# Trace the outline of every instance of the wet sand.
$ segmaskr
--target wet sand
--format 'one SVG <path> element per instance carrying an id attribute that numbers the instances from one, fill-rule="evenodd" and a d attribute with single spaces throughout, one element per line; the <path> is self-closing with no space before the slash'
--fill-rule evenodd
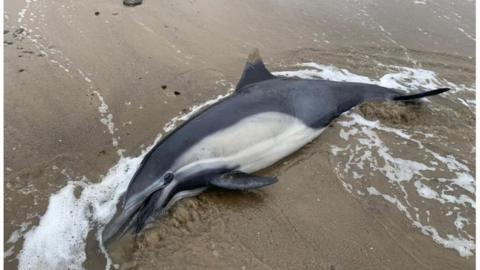
<path id="1" fill-rule="evenodd" d="M 15 257 L 22 248 L 22 237 L 8 241 L 13 232 L 27 232 L 45 211 L 50 195 L 64 187 L 68 180 L 86 178 L 93 182 L 99 181 L 119 159 L 118 151 L 124 149 L 123 156 L 136 156 L 153 142 L 168 121 L 192 106 L 226 93 L 239 78 L 248 52 L 257 46 L 269 68 L 274 71 L 291 70 L 296 63 L 313 62 L 339 67 L 370 77 L 385 75 L 385 64 L 434 70 L 439 76 L 456 84 L 472 85 L 475 79 L 474 2 L 422 1 L 378 3 L 342 1 L 336 4 L 305 1 L 230 2 L 180 1 L 146 1 L 136 8 L 126 8 L 118 1 L 19 2 L 7 0 L 5 4 L 5 169 L 5 249 L 10 255 L 5 258 L 5 269 L 16 269 L 18 262 Z M 298 153 L 262 173 L 279 176 L 279 184 L 258 191 L 238 193 L 214 190 L 182 202 L 172 210 L 169 216 L 135 239 L 126 238 L 109 250 L 113 260 L 122 269 L 469 269 L 474 269 L 474 256 L 462 257 L 453 249 L 444 248 L 422 233 L 394 206 L 375 196 L 354 196 L 343 186 L 350 176 L 338 172 L 349 156 L 333 155 L 330 146 L 340 145 L 341 117 L 316 140 Z M 445 155 L 452 154 L 468 166 L 474 177 L 474 112 L 458 102 L 456 97 L 473 99 L 474 93 L 458 92 L 455 96 L 431 98 L 433 105 L 419 107 L 379 104 L 357 108 L 355 112 L 371 120 L 379 120 L 382 124 L 412 131 L 416 130 L 437 135 L 432 141 L 422 138 L 424 143 Z M 88 237 L 86 269 L 104 269 L 105 260 L 93 238 Z M 413 158 L 418 151 L 413 145 L 395 146 L 395 141 L 384 134 L 383 139 L 393 149 Z M 466 230 L 474 237 L 474 208 L 466 212 L 471 221 Z M 449 171 L 435 171 L 429 176 L 433 179 L 443 177 Z M 383 176 L 375 173 L 368 181 L 382 183 Z M 441 214 L 440 210 L 432 208 L 431 213 Z"/>

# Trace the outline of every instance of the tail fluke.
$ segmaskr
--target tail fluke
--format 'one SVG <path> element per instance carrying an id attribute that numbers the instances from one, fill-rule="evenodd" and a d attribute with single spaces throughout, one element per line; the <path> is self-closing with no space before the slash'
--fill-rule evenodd
<path id="1" fill-rule="evenodd" d="M 402 101 L 416 99 L 439 94 L 450 90 L 450 88 L 439 88 L 439 89 L 428 91 L 416 94 L 408 95 L 397 96 L 393 98 L 393 100 L 400 101 Z"/>

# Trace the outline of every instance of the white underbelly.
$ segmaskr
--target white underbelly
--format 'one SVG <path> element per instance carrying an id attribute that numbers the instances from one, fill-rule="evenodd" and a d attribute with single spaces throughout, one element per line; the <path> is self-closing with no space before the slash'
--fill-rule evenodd
<path id="1" fill-rule="evenodd" d="M 239 167 L 236 169 L 246 173 L 251 173 L 267 167 L 271 165 L 294 152 L 317 137 L 324 129 L 314 129 L 306 125 L 301 121 L 289 115 L 276 112 L 266 112 L 259 114 L 253 115 L 242 120 L 231 126 L 216 132 L 203 139 L 184 153 L 175 163 L 172 169 L 178 173 L 184 172 L 189 174 L 194 172 L 212 168 L 227 167 Z"/>

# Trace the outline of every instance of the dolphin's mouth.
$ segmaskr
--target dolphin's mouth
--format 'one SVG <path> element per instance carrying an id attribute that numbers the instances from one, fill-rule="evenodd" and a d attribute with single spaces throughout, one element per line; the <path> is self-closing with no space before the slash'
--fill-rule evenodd
<path id="1" fill-rule="evenodd" d="M 105 245 L 107 245 L 113 241 L 120 238 L 128 232 L 133 230 L 136 234 L 151 220 L 155 212 L 162 212 L 161 207 L 163 203 L 158 204 L 159 200 L 165 201 L 166 196 L 162 196 L 165 188 L 169 186 L 169 183 L 164 182 L 161 184 L 156 184 L 149 188 L 150 191 L 140 195 L 140 194 L 127 200 L 112 219 L 104 228 L 102 235 L 102 240 Z M 171 188 L 166 188 L 170 191 L 171 191 Z"/>
<path id="2" fill-rule="evenodd" d="M 105 246 L 113 241 L 122 237 L 126 233 L 128 232 L 131 227 L 132 223 L 136 220 L 136 217 L 141 206 L 141 203 L 138 203 L 136 206 L 128 208 L 123 208 L 119 214 L 114 216 L 110 221 L 104 228 L 102 234 L 102 240 Z"/>
<path id="3" fill-rule="evenodd" d="M 145 206 L 151 202 L 155 193 L 161 192 L 162 187 L 148 196 L 145 195 L 143 199 L 137 198 L 132 198 L 125 203 L 120 208 L 117 213 L 104 228 L 102 235 L 102 240 L 105 245 L 107 245 L 114 240 L 119 239 L 129 231 L 136 227 L 136 223 L 138 222 L 139 214 L 144 210 Z"/>

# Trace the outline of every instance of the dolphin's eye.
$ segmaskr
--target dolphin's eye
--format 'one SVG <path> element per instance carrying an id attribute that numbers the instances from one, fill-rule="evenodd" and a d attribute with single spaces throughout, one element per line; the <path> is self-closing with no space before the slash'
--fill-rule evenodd
<path id="1" fill-rule="evenodd" d="M 174 174 L 171 172 L 169 171 L 165 173 L 164 178 L 165 183 L 168 183 L 172 181 L 174 177 Z"/>

